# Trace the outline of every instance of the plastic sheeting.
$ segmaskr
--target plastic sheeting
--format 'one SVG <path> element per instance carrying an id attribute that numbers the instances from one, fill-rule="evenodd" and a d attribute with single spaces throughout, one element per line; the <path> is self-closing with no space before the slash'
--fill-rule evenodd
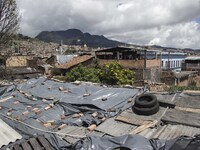
<path id="1" fill-rule="evenodd" d="M 106 87 L 82 84 L 78 86 L 68 83 L 60 83 L 49 80 L 47 80 L 44 78 L 38 78 L 40 79 L 35 79 L 29 80 L 29 81 L 18 86 L 18 89 L 30 94 L 34 96 L 34 97 L 41 98 L 59 100 L 59 102 L 62 102 L 70 104 L 81 105 L 91 105 L 103 110 L 107 110 L 111 108 L 119 108 L 123 106 L 127 103 L 128 98 L 135 96 L 138 92 L 138 89 L 118 88 L 110 88 Z M 64 90 L 64 92 L 59 90 L 61 86 Z"/>
<path id="2" fill-rule="evenodd" d="M 123 135 L 125 136 L 117 137 L 91 137 L 83 138 L 73 145 L 72 145 L 70 149 L 75 150 L 200 150 L 200 136 L 190 137 L 183 136 L 170 140 L 166 141 L 157 139 L 151 139 L 149 140 L 141 136 L 137 135 Z"/>
<path id="3" fill-rule="evenodd" d="M 49 80 L 43 77 L 36 79 L 31 79 L 26 82 L 17 85 L 13 85 L 4 87 L 0 87 L 0 113 L 11 117 L 19 120 L 40 130 L 33 129 L 20 123 L 16 121 L 10 120 L 0 115 L 2 119 L 16 130 L 20 132 L 24 137 L 30 137 L 33 135 L 41 134 L 45 134 L 45 132 L 41 132 L 41 130 L 46 131 L 57 131 L 57 127 L 63 124 L 82 126 L 86 127 L 92 124 L 96 124 L 97 125 L 101 123 L 103 117 L 107 117 L 106 118 L 114 116 L 125 109 L 131 107 L 132 103 L 128 102 L 130 98 L 134 98 L 139 91 L 138 89 L 118 88 L 107 87 L 97 86 L 90 84 L 86 84 L 76 85 L 69 83 L 62 83 Z M 50 127 L 45 127 L 44 124 L 53 120 L 53 125 Z M 80 113 L 84 114 L 79 117 L 73 117 L 73 114 L 78 114 Z M 36 108 L 40 110 L 40 113 L 35 113 L 33 110 Z M 97 113 L 97 117 L 93 117 L 92 115 L 95 111 Z M 45 110 L 46 106 L 47 107 L 51 105 L 51 109 Z M 27 114 L 23 114 L 24 112 L 28 112 Z M 65 118 L 61 118 L 64 114 Z"/>

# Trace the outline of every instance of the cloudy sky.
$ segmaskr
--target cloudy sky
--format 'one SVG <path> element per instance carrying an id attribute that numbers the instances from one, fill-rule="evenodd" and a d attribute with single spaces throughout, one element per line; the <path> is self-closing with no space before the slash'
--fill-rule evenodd
<path id="1" fill-rule="evenodd" d="M 42 31 L 65 30 L 72 28 L 76 28 L 81 30 L 84 32 L 88 32 L 92 34 L 105 35 L 106 37 L 124 42 L 138 44 L 154 44 L 164 46 L 186 48 L 200 48 L 200 0 L 17 0 L 18 5 L 21 16 L 21 27 L 20 32 L 26 35 L 33 37 Z"/>

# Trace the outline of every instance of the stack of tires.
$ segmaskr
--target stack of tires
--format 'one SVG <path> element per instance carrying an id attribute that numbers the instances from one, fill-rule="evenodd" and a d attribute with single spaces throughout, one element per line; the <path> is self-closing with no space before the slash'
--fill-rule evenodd
<path id="1" fill-rule="evenodd" d="M 159 110 L 159 104 L 157 100 L 157 97 L 155 95 L 151 94 L 143 94 L 141 95 L 136 97 L 134 106 L 132 107 L 134 112 L 139 115 L 152 115 L 158 112 Z"/>

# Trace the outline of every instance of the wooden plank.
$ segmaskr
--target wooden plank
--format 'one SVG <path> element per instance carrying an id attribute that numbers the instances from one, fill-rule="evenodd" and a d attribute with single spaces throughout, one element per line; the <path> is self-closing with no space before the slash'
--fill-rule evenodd
<path id="1" fill-rule="evenodd" d="M 175 109 L 189 112 L 200 113 L 200 109 L 188 108 L 180 107 L 176 106 Z"/>
<path id="2" fill-rule="evenodd" d="M 131 132 L 129 133 L 132 134 L 137 134 L 151 127 L 153 127 L 159 122 L 156 120 L 154 121 L 153 122 L 142 125 L 135 129 Z"/>
<path id="3" fill-rule="evenodd" d="M 34 150 L 42 150 L 41 146 L 40 145 L 36 139 L 34 138 L 30 138 L 30 140 L 29 140 L 31 144 L 31 146 L 32 146 Z"/>
<path id="4" fill-rule="evenodd" d="M 22 150 L 20 146 L 17 144 L 15 145 L 14 146 L 14 150 Z"/>
<path id="5" fill-rule="evenodd" d="M 55 150 L 51 145 L 49 142 L 50 141 L 48 141 L 44 138 L 46 137 L 40 136 L 38 138 L 39 141 L 43 146 L 46 150 Z"/>
<path id="6" fill-rule="evenodd" d="M 118 116 L 115 118 L 115 120 L 123 122 L 134 125 L 145 125 L 150 123 L 160 117 L 163 113 L 165 109 L 166 108 L 160 107 L 160 110 L 155 114 L 148 116 L 138 115 L 133 112 L 132 109 L 128 109 L 128 110 L 124 111 Z"/>
<path id="7" fill-rule="evenodd" d="M 32 150 L 31 146 L 26 142 L 24 142 L 21 144 L 23 149 L 26 150 Z"/>
<path id="8" fill-rule="evenodd" d="M 122 116 L 118 116 L 118 117 L 114 119 L 117 121 L 119 121 L 127 123 L 134 125 L 141 125 L 151 123 L 151 121 L 140 120 L 135 118 L 133 119 L 126 117 Z"/>
<path id="9" fill-rule="evenodd" d="M 185 111 L 181 110 L 173 109 L 169 109 L 161 120 L 164 122 L 170 122 L 180 124 L 196 127 L 200 127 L 200 117 L 199 113 Z"/>

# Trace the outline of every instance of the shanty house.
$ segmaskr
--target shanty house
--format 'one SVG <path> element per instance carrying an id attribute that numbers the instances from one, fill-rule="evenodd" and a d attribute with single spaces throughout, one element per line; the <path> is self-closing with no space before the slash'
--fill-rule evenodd
<path id="1" fill-rule="evenodd" d="M 53 55 L 45 61 L 47 62 L 45 63 L 52 65 L 53 66 L 57 64 L 64 64 L 71 60 L 72 59 L 78 55 Z"/>
<path id="2" fill-rule="evenodd" d="M 37 77 L 40 72 L 37 69 L 37 58 L 34 58 L 30 56 L 25 56 L 19 55 L 21 56 L 15 55 L 17 56 L 13 55 L 14 56 L 5 57 L 6 61 L 5 59 L 6 72 L 7 78 L 28 78 Z"/>
<path id="3" fill-rule="evenodd" d="M 83 56 L 78 56 L 73 58 L 67 62 L 63 64 L 57 65 L 56 66 L 57 69 L 60 69 L 62 74 L 64 74 L 69 70 L 74 67 L 80 64 L 85 65 L 83 66 L 88 66 L 92 64 L 93 60 L 94 57 L 90 55 L 81 55 Z"/>
<path id="4" fill-rule="evenodd" d="M 199 76 L 200 74 L 200 56 L 188 56 L 190 57 L 186 57 L 185 60 L 183 67 L 183 70 L 190 71 L 198 71 Z"/>
<path id="5" fill-rule="evenodd" d="M 136 73 L 136 79 L 139 80 L 148 80 L 154 82 L 158 82 L 160 81 L 161 61 L 160 57 L 161 55 L 161 51 L 157 50 L 149 50 L 145 48 L 119 47 L 114 47 L 116 48 L 111 48 L 107 49 L 99 50 L 95 52 L 96 58 L 99 59 L 99 64 L 102 65 L 109 63 L 113 61 L 117 61 L 122 67 L 131 69 L 135 71 Z M 154 54 L 154 56 L 153 58 L 149 58 L 148 55 L 148 53 Z"/>

